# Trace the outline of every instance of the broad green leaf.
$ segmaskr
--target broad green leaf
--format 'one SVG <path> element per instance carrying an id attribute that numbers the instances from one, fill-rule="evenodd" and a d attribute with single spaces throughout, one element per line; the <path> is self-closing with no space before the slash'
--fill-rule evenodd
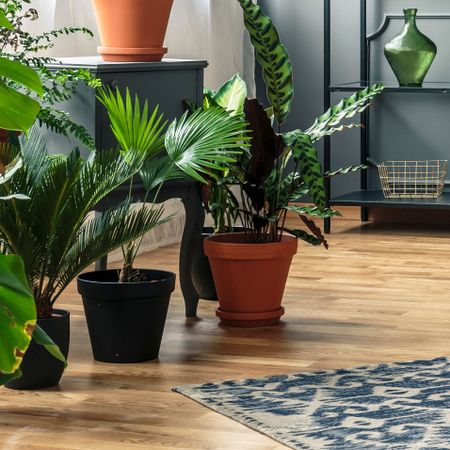
<path id="1" fill-rule="evenodd" d="M 3 9 L 0 9 L 0 27 L 7 28 L 7 29 L 12 30 L 13 28 L 13 26 L 7 18 L 6 19 L 5 13 Z"/>
<path id="2" fill-rule="evenodd" d="M 317 151 L 311 140 L 310 136 L 299 130 L 283 134 L 283 139 L 286 145 L 292 149 L 293 159 L 299 162 L 302 179 L 308 188 L 313 201 L 318 208 L 325 210 L 326 206 L 326 195 L 324 179 L 322 168 L 319 160 Z"/>
<path id="3" fill-rule="evenodd" d="M 263 71 L 263 76 L 267 90 L 267 96 L 273 108 L 274 115 L 279 125 L 284 123 L 290 111 L 294 94 L 294 87 L 292 70 L 292 66 L 286 49 L 280 42 L 278 31 L 269 17 L 264 15 L 260 7 L 254 4 L 252 0 L 238 0 L 242 7 L 244 12 L 244 23 L 250 35 L 251 41 L 255 49 L 256 56 L 262 67 Z"/>
<path id="4" fill-rule="evenodd" d="M 36 71 L 29 67 L 17 61 L 12 60 L 5 58 L 0 58 L 0 77 L 6 78 L 17 83 L 18 83 L 36 93 L 43 96 L 43 88 L 39 77 Z"/>
<path id="5" fill-rule="evenodd" d="M 37 324 L 33 333 L 33 339 L 37 344 L 41 345 L 54 357 L 60 361 L 65 363 L 67 365 L 66 359 L 62 353 L 59 348 L 43 329 Z"/>
<path id="6" fill-rule="evenodd" d="M 26 278 L 23 262 L 21 258 L 15 255 L 0 255 L 0 373 L 7 374 L 11 374 L 18 370 L 31 340 L 31 336 L 36 323 L 36 317 L 35 302 Z"/>
<path id="7" fill-rule="evenodd" d="M 7 86 L 4 81 L 0 80 L 0 128 L 9 130 L 26 131 L 32 126 L 40 109 L 39 103 L 30 97 L 19 92 Z"/>
<path id="8" fill-rule="evenodd" d="M 245 100 L 247 96 L 247 86 L 243 79 L 237 74 L 222 86 L 219 89 L 212 97 L 214 101 L 232 115 L 239 115 L 243 113 Z"/>

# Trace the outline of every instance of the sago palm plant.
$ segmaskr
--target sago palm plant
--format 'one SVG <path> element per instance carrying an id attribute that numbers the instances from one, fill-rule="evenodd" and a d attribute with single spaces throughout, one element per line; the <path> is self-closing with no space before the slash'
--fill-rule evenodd
<path id="1" fill-rule="evenodd" d="M 146 163 L 145 179 L 149 187 L 157 187 L 170 176 L 180 176 L 181 172 L 202 181 L 202 175 L 215 168 L 217 160 L 233 160 L 232 155 L 220 157 L 216 144 L 223 139 L 235 140 L 237 148 L 246 124 L 229 116 L 224 111 L 216 110 L 184 117 L 172 123 L 164 136 L 156 112 L 148 117 L 146 104 L 142 115 L 137 100 L 133 106 L 128 94 L 117 115 L 110 108 L 113 129 L 118 137 L 122 151 L 110 150 L 95 151 L 84 161 L 76 150 L 68 155 L 49 155 L 38 131 L 34 128 L 27 137 L 22 138 L 20 148 L 4 147 L 0 160 L 5 164 L 20 156 L 23 165 L 12 178 L 0 186 L 0 197 L 19 192 L 29 197 L 29 201 L 0 202 L 0 238 L 4 252 L 17 254 L 23 258 L 27 277 L 36 302 L 38 317 L 50 317 L 54 303 L 69 284 L 81 271 L 110 251 L 134 241 L 161 222 L 163 209 L 146 204 L 137 210 L 131 208 L 131 198 L 97 216 L 88 219 L 89 212 L 113 190 L 132 179 Z M 154 166 L 159 170 L 154 170 L 151 161 L 164 149 L 163 160 Z M 121 96 L 108 92 L 102 98 L 118 99 L 120 106 Z"/>

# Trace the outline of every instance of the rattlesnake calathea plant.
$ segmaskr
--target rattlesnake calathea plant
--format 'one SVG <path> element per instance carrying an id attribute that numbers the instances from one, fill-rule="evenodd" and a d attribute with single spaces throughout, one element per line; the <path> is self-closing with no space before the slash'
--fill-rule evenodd
<path id="1" fill-rule="evenodd" d="M 245 99 L 246 89 L 241 85 L 243 81 L 235 78 L 229 87 L 234 90 L 233 95 L 223 96 L 212 91 L 206 92 L 206 102 L 220 105 L 230 112 L 229 99 L 233 98 L 233 112 L 239 112 L 242 104 L 242 113 L 245 117 L 252 137 L 250 149 L 242 155 L 238 163 L 230 167 L 226 183 L 238 185 L 241 191 L 240 206 L 236 206 L 237 212 L 246 231 L 249 242 L 258 243 L 279 242 L 285 231 L 311 244 L 329 246 L 320 229 L 311 218 L 329 218 L 340 214 L 328 207 L 324 178 L 360 170 L 364 166 L 358 165 L 336 170 L 331 173 L 323 173 L 315 144 L 322 138 L 346 129 L 361 126 L 347 122 L 368 107 L 372 99 L 383 91 L 383 85 L 375 84 L 344 99 L 315 120 L 307 130 L 298 129 L 287 132 L 281 131 L 290 111 L 294 96 L 293 70 L 286 48 L 281 44 L 277 30 L 272 22 L 252 0 L 238 0 L 243 10 L 245 24 L 262 70 L 270 106 L 267 110 L 255 99 Z M 303 225 L 300 229 L 286 228 L 286 218 L 288 211 L 298 215 Z M 314 204 L 290 204 L 307 194 Z M 233 192 L 228 189 L 225 195 L 234 196 Z M 232 202 L 237 205 L 237 198 Z"/>

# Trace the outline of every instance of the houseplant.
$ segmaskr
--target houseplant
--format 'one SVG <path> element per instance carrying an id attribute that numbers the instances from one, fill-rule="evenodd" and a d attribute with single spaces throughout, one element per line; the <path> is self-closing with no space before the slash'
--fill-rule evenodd
<path id="1" fill-rule="evenodd" d="M 239 203 L 230 185 L 234 178 L 235 165 L 227 164 L 224 171 L 215 173 L 217 174 L 209 178 L 207 183 L 202 186 L 202 198 L 205 211 L 210 215 L 213 222 L 213 227 L 203 227 L 201 244 L 196 250 L 191 271 L 193 283 L 200 298 L 217 301 L 217 295 L 209 261 L 204 252 L 203 241 L 212 234 L 228 232 L 235 230 Z M 244 118 L 244 107 L 247 94 L 247 87 L 245 81 L 237 74 L 215 91 L 205 87 L 202 109 L 206 110 L 212 107 L 222 107 L 229 115 Z M 191 102 L 186 102 L 187 107 L 194 112 L 198 106 Z"/>
<path id="2" fill-rule="evenodd" d="M 219 107 L 196 111 L 191 115 L 186 114 L 179 119 L 172 122 L 166 130 L 157 108 L 149 115 L 147 101 L 142 109 L 138 99 L 132 100 L 127 91 L 125 99 L 120 92 L 107 89 L 100 92 L 99 98 L 106 107 L 119 148 L 126 160 L 130 152 L 136 151 L 146 155 L 146 161 L 139 174 L 146 190 L 142 208 L 157 201 L 162 184 L 167 180 L 188 177 L 203 183 L 216 172 L 235 160 L 246 140 L 244 121 L 240 118 L 232 117 Z M 134 263 L 141 241 L 131 241 L 123 247 L 124 264 L 121 270 L 96 271 L 80 275 L 78 279 L 78 289 L 83 298 L 94 358 L 106 362 L 136 362 L 154 359 L 158 357 L 171 292 L 174 288 L 175 275 L 167 272 L 135 268 Z M 148 206 L 159 220 L 163 211 L 161 206 Z M 130 183 L 130 196 L 133 187 Z"/>
<path id="3" fill-rule="evenodd" d="M 19 192 L 29 196 L 29 201 L 0 201 L 0 239 L 4 253 L 18 255 L 23 259 L 26 276 L 36 303 L 38 322 L 53 339 L 67 358 L 69 342 L 69 312 L 54 310 L 54 304 L 64 290 L 79 272 L 106 253 L 126 242 L 137 237 L 154 226 L 154 212 L 146 208 L 138 211 L 131 211 L 127 202 L 109 210 L 100 218 L 86 219 L 90 210 L 110 192 L 132 177 L 142 165 L 145 156 L 131 151 L 126 161 L 115 151 L 93 152 L 87 160 L 83 160 L 76 149 L 69 155 L 49 155 L 37 129 L 33 128 L 29 135 L 20 137 L 20 146 L 4 145 L 0 147 L 0 163 L 6 166 L 17 158 L 21 158 L 23 166 L 6 182 L 0 185 L 0 196 L 7 196 Z M 26 389 L 48 387 L 58 383 L 64 369 L 64 364 L 31 347 L 25 356 L 22 366 L 23 376 L 8 383 L 7 387 Z"/>
<path id="4" fill-rule="evenodd" d="M 0 386 L 7 382 L 21 376 L 20 366 L 33 336 L 36 342 L 42 345 L 57 358 L 64 359 L 58 349 L 51 340 L 36 323 L 36 311 L 33 297 L 26 278 L 22 259 L 15 255 L 4 255 L 2 242 L 0 240 Z M 0 126 L 3 130 L 26 131 L 31 127 L 40 109 L 39 103 L 18 91 L 21 85 L 42 96 L 42 86 L 39 78 L 35 71 L 23 64 L 0 57 L 0 73 L 2 77 L 0 81 Z M 7 183 L 21 167 L 22 162 L 19 158 L 6 165 L 0 163 L 0 184 Z M 0 202 L 27 200 L 28 198 L 19 193 L 11 193 L 6 196 L 0 196 Z M 0 26 L 3 31 L 12 30 L 13 26 L 0 8 Z M 9 87 L 8 83 L 14 82 L 14 87 Z"/>
<path id="5" fill-rule="evenodd" d="M 91 38 L 93 33 L 85 27 L 64 27 L 46 31 L 41 34 L 34 35 L 25 30 L 25 25 L 31 21 L 39 20 L 39 13 L 31 4 L 31 0 L 0 0 L 0 9 L 4 10 L 7 18 L 12 26 L 8 29 L 3 29 L 0 35 L 0 56 L 13 61 L 32 67 L 38 75 L 42 83 L 43 88 L 42 97 L 38 99 L 41 107 L 36 113 L 40 124 L 45 126 L 56 133 L 66 137 L 73 136 L 89 149 L 93 150 L 95 146 L 91 137 L 85 128 L 71 119 L 69 115 L 58 107 L 58 103 L 65 101 L 71 98 L 76 87 L 79 83 L 85 83 L 92 87 L 99 87 L 99 82 L 88 70 L 80 69 L 76 70 L 62 69 L 50 71 L 45 65 L 58 62 L 53 58 L 46 56 L 42 53 L 52 48 L 60 37 L 73 35 L 75 33 L 82 33 Z M 5 131 L 0 131 L 0 140 L 7 140 Z M 23 93 L 30 97 L 34 95 L 32 91 L 24 89 Z M 6 82 L 8 86 L 14 88 L 13 84 Z M 26 107 L 22 108 L 21 112 L 27 111 Z"/>
<path id="6" fill-rule="evenodd" d="M 353 124 L 342 125 L 342 121 L 353 117 L 367 107 L 371 99 L 383 90 L 383 86 L 378 84 L 363 90 L 342 101 L 317 119 L 309 129 L 280 132 L 289 113 L 294 95 L 292 68 L 287 51 L 280 42 L 278 32 L 269 18 L 263 14 L 261 8 L 249 0 L 238 0 L 244 10 L 244 21 L 262 68 L 272 115 L 255 99 L 246 101 L 244 112 L 251 131 L 252 140 L 250 152 L 243 154 L 238 164 L 240 171 L 233 182 L 240 187 L 242 205 L 237 211 L 244 226 L 244 232 L 214 235 L 205 240 L 205 251 L 210 261 L 220 304 L 216 312 L 222 322 L 229 325 L 256 326 L 276 323 L 284 312 L 281 301 L 291 262 L 297 250 L 297 238 L 314 245 L 328 245 L 320 229 L 311 218 L 324 218 L 340 214 L 327 207 L 324 177 L 359 170 L 362 166 L 354 166 L 327 174 L 323 174 L 314 143 L 322 137 L 344 129 L 358 126 Z M 288 210 L 298 215 L 305 228 L 299 229 L 288 229 L 285 225 Z M 303 195 L 310 195 L 313 205 L 289 205 Z"/>
<path id="7" fill-rule="evenodd" d="M 173 2 L 173 0 L 122 0 L 118 1 L 106 0 L 92 0 L 100 36 L 101 44 L 97 51 L 105 61 L 160 61 L 167 52 L 167 48 L 163 47 L 167 27 Z"/>

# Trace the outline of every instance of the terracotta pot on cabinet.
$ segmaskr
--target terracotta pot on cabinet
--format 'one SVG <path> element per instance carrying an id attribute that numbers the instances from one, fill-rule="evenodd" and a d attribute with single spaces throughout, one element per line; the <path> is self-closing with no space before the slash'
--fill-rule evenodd
<path id="1" fill-rule="evenodd" d="M 172 6 L 174 0 L 92 0 L 100 36 L 101 44 L 98 48 L 98 52 L 105 61 L 141 62 L 148 61 L 160 61 L 167 52 L 167 48 L 163 47 L 166 32 Z"/>
<path id="2" fill-rule="evenodd" d="M 222 323 L 231 326 L 252 327 L 276 324 L 284 313 L 284 309 L 281 305 L 286 282 L 293 257 L 297 251 L 297 239 L 291 236 L 284 235 L 281 242 L 264 244 L 257 244 L 247 243 L 247 237 L 245 233 L 230 233 L 211 236 L 204 241 L 205 253 L 209 258 L 220 305 L 216 312 Z"/>

